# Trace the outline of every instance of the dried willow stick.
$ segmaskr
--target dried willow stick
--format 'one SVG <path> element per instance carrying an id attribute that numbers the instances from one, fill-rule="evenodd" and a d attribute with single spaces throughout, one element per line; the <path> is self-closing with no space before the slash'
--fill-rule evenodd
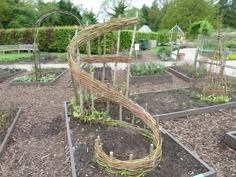
<path id="1" fill-rule="evenodd" d="M 106 53 L 106 34 L 104 34 L 104 39 L 103 37 L 104 45 L 103 54 L 105 57 Z M 102 80 L 104 83 L 105 79 L 105 63 L 103 63 L 103 67 L 102 76 Z M 105 24 L 105 20 L 104 18 L 104 22 Z"/>
<path id="2" fill-rule="evenodd" d="M 127 83 L 126 94 L 125 94 L 128 99 L 129 90 L 129 86 L 130 80 L 129 76 L 130 70 L 130 65 L 131 64 L 127 63 Z M 137 27 L 135 24 L 132 38 L 132 40 L 129 54 L 130 58 L 132 55 L 134 42 L 136 33 L 136 29 Z M 138 10 L 136 13 L 136 18 L 138 18 Z"/>

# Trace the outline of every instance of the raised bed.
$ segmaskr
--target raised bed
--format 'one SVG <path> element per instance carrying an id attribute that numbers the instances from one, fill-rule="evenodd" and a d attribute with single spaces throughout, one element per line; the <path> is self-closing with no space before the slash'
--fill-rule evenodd
<path id="1" fill-rule="evenodd" d="M 6 70 L 5 72 L 0 72 L 0 82 L 2 82 L 11 77 L 16 75 L 25 71 L 26 70 L 16 69 L 8 69 L 10 70 Z"/>
<path id="2" fill-rule="evenodd" d="M 16 117 L 13 117 L 9 118 L 9 121 L 7 121 L 7 124 L 11 125 L 8 127 L 4 127 L 3 131 L 0 131 L 0 156 L 1 158 L 1 154 L 2 155 L 5 148 L 10 139 L 12 133 L 14 129 L 16 123 L 19 117 L 21 112 L 21 108 L 19 108 L 16 113 L 15 116 Z"/>
<path id="3" fill-rule="evenodd" d="M 114 156 L 124 160 L 127 158 L 129 153 L 133 153 L 135 159 L 138 156 L 144 156 L 149 150 L 148 141 L 143 136 L 131 133 L 129 129 L 122 128 L 98 124 L 86 124 L 70 118 L 71 113 L 69 111 L 67 102 L 65 102 L 65 116 L 67 131 L 70 154 L 72 176 L 75 177 L 93 176 L 100 177 L 120 177 L 122 175 L 110 174 L 94 161 L 94 141 L 98 135 L 101 136 L 102 140 L 104 143 L 103 148 L 107 151 L 113 150 Z M 144 177 L 171 177 L 176 176 L 209 177 L 216 177 L 216 172 L 199 158 L 196 154 L 190 151 L 164 129 L 161 129 L 161 133 L 163 141 L 163 153 L 161 162 L 159 166 L 151 171 L 146 173 Z"/>
<path id="4" fill-rule="evenodd" d="M 180 89 L 165 90 L 156 92 L 150 92 L 138 94 L 131 95 L 130 98 L 139 104 L 143 107 L 147 107 L 148 112 L 154 117 L 157 119 L 162 120 L 170 120 L 177 119 L 183 117 L 187 117 L 191 115 L 198 114 L 206 112 L 211 112 L 223 109 L 236 107 L 236 94 L 234 91 L 231 95 L 232 97 L 232 101 L 227 103 L 220 104 L 216 104 L 204 102 L 190 97 L 192 90 L 191 88 L 182 88 Z"/>
<path id="5" fill-rule="evenodd" d="M 146 83 L 159 84 L 172 83 L 173 82 L 172 77 L 169 73 L 164 74 L 166 75 L 153 75 L 137 76 L 132 76 L 130 73 L 130 84 L 134 85 L 135 84 L 144 84 Z"/>
<path id="6" fill-rule="evenodd" d="M 56 78 L 48 82 L 19 82 L 15 81 L 15 79 L 10 82 L 9 84 L 12 86 L 40 86 L 51 85 L 55 84 L 60 77 L 68 71 L 68 69 L 62 69 L 62 70 L 56 77 Z"/>
<path id="7" fill-rule="evenodd" d="M 181 72 L 176 70 L 175 68 L 169 67 L 167 69 L 168 71 L 176 76 L 181 79 L 187 82 L 194 82 L 195 80 L 202 81 L 206 78 L 200 78 L 196 79 L 188 76 L 185 74 Z"/>
<path id="8" fill-rule="evenodd" d="M 236 131 L 230 131 L 232 132 L 227 132 L 224 137 L 224 142 L 230 147 L 235 150 L 236 150 Z"/>

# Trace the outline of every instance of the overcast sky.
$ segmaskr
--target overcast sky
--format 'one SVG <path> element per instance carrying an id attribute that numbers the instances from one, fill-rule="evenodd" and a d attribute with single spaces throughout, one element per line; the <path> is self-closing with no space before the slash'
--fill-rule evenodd
<path id="1" fill-rule="evenodd" d="M 72 1 L 75 5 L 82 4 L 83 4 L 83 6 L 89 10 L 92 9 L 96 14 L 99 10 L 99 8 L 103 0 L 82 0 L 84 1 L 80 0 L 72 0 Z M 154 0 L 133 0 L 133 1 L 132 5 L 136 7 L 141 8 L 143 5 L 144 4 L 148 5 L 146 6 L 151 6 L 151 5 L 153 1 Z"/>

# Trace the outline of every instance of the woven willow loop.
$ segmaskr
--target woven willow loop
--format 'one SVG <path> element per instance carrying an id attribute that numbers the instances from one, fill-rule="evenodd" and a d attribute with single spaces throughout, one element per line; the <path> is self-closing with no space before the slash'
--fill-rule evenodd
<path id="1" fill-rule="evenodd" d="M 69 45 L 67 51 L 67 58 L 72 76 L 78 82 L 85 88 L 95 93 L 102 95 L 107 99 L 114 102 L 119 103 L 123 107 L 127 109 L 142 120 L 151 131 L 152 143 L 154 147 L 153 151 L 148 155 L 141 159 L 128 160 L 126 161 L 117 159 L 114 157 L 110 161 L 110 155 L 106 154 L 101 147 L 102 139 L 95 141 L 95 152 L 97 160 L 98 160 L 110 168 L 115 171 L 126 170 L 130 172 L 130 174 L 136 175 L 138 170 L 145 170 L 154 168 L 161 158 L 161 139 L 159 133 L 159 125 L 147 111 L 143 108 L 134 102 L 118 92 L 112 87 L 108 87 L 107 84 L 100 81 L 94 78 L 88 73 L 78 66 L 75 61 L 76 57 L 76 51 L 80 46 L 88 41 L 103 35 L 107 33 L 127 26 L 136 25 L 138 19 L 134 18 L 124 18 L 122 19 L 113 19 L 107 22 L 86 27 L 79 32 L 78 35 L 74 36 Z M 128 58 L 123 58 L 119 56 L 104 56 L 101 58 L 97 56 L 90 56 L 85 58 L 81 60 L 90 63 L 99 62 L 104 58 L 106 63 L 106 61 L 118 63 L 121 62 L 129 62 Z M 132 125 L 127 124 L 129 129 L 135 129 Z M 139 131 L 144 131 L 143 129 L 139 128 Z"/>

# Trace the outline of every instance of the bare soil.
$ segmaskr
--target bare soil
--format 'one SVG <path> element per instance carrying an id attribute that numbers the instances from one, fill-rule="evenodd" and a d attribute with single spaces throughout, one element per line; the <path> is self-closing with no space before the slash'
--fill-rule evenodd
<path id="1" fill-rule="evenodd" d="M 63 101 L 68 101 L 73 94 L 69 72 L 65 73 L 54 86 L 32 87 L 23 86 L 11 87 L 8 84 L 11 78 L 0 84 L 0 101 L 7 107 L 15 106 L 16 107 L 22 107 L 23 111 L 19 118 L 9 144 L 0 160 L 0 177 L 38 177 L 42 176 L 59 177 L 70 177 L 70 166 L 66 132 L 64 118 Z M 236 130 L 236 109 L 228 109 L 210 113 L 206 113 L 194 116 L 190 116 L 190 119 L 180 119 L 177 121 L 171 121 L 161 122 L 161 125 L 166 128 L 172 133 L 179 138 L 181 142 L 196 152 L 203 160 L 216 169 L 218 173 L 218 177 L 236 177 L 236 152 L 226 146 L 223 141 L 223 137 L 226 132 Z M 176 77 L 174 84 L 162 86 L 149 84 L 130 89 L 134 93 L 149 91 L 155 91 L 168 88 L 183 87 L 186 83 Z"/>
<path id="2" fill-rule="evenodd" d="M 54 86 L 38 87 L 19 86 L 11 87 L 8 84 L 10 79 L 0 84 L 0 97 L 1 101 L 6 106 L 14 105 L 16 107 L 22 107 L 23 111 L 19 118 L 11 139 L 0 161 L 0 177 L 37 177 L 41 176 L 60 177 L 70 177 L 70 169 L 66 131 L 65 126 L 63 105 L 63 101 L 69 100 L 72 94 L 71 81 L 69 73 L 68 72 L 61 77 L 59 81 Z"/>
<path id="3" fill-rule="evenodd" d="M 183 88 L 181 89 L 175 89 L 156 92 L 151 92 L 131 95 L 131 99 L 133 100 L 143 107 L 145 107 L 145 104 L 147 104 L 147 108 L 148 112 L 152 115 L 168 113 L 181 111 L 191 109 L 215 105 L 220 104 L 218 103 L 211 103 L 204 101 L 202 101 L 199 99 L 192 98 L 191 95 L 192 92 L 195 92 L 202 93 L 196 89 Z M 231 102 L 236 101 L 236 93 L 232 92 L 230 96 L 232 98 Z"/>
<path id="4" fill-rule="evenodd" d="M 77 175 L 83 177 L 87 176 L 100 177 L 121 177 L 121 175 L 114 174 L 110 174 L 102 167 L 97 164 L 94 155 L 94 143 L 97 136 L 99 135 L 103 144 L 103 149 L 108 155 L 110 151 L 113 151 L 114 157 L 123 160 L 128 160 L 130 153 L 134 154 L 134 159 L 142 158 L 148 155 L 150 144 L 150 142 L 141 135 L 128 129 L 110 126 L 94 124 L 85 124 L 78 121 L 72 120 L 70 122 L 72 129 L 72 141 L 75 148 L 75 161 L 76 165 Z M 164 137 L 163 142 L 163 153 L 162 160 L 159 166 L 152 171 L 147 173 L 144 177 L 173 177 L 173 173 L 175 177 L 188 177 L 193 176 L 197 174 L 203 173 L 208 170 L 200 164 L 182 149 L 177 144 L 167 137 Z"/>

